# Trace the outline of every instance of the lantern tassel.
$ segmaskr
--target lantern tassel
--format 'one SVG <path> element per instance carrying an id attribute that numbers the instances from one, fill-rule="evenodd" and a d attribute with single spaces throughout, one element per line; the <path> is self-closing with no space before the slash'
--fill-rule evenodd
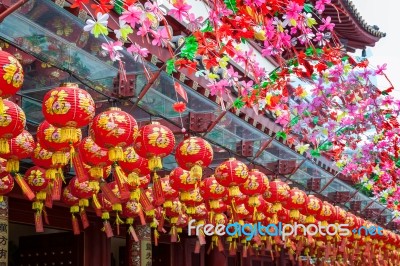
<path id="1" fill-rule="evenodd" d="M 18 172 L 15 176 L 15 180 L 20 187 L 22 191 L 27 198 L 32 201 L 35 197 L 35 195 L 34 193 L 23 178 Z"/>
<path id="2" fill-rule="evenodd" d="M 82 223 L 84 229 L 88 228 L 90 224 L 89 223 L 87 215 L 85 210 L 84 209 L 83 207 L 80 212 L 80 215 Z"/>
<path id="3" fill-rule="evenodd" d="M 149 169 L 154 172 L 155 171 L 161 170 L 162 168 L 162 162 L 161 157 L 157 156 L 150 158 L 148 162 Z"/>
<path id="4" fill-rule="evenodd" d="M 110 148 L 108 152 L 109 160 L 113 162 L 124 161 L 125 156 L 124 152 L 122 148 L 118 146 L 119 147 L 114 147 Z"/>
<path id="5" fill-rule="evenodd" d="M 40 211 L 36 211 L 38 212 L 35 212 L 34 216 L 35 224 L 35 231 L 39 233 L 40 232 L 44 232 L 43 223 L 42 215 Z"/>
<path id="6" fill-rule="evenodd" d="M 142 191 L 141 190 L 140 197 L 140 201 L 139 199 L 141 206 L 142 206 L 144 211 L 146 211 L 146 212 L 154 209 L 154 207 L 151 203 L 146 194 Z"/>
<path id="7" fill-rule="evenodd" d="M 120 235 L 120 224 L 124 224 L 124 221 L 120 218 L 118 210 L 116 213 L 116 217 L 115 221 L 117 226 L 117 235 Z"/>
<path id="8" fill-rule="evenodd" d="M 4 105 L 3 98 L 0 97 L 0 114 L 1 116 L 4 112 Z"/>
<path id="9" fill-rule="evenodd" d="M 93 194 L 92 198 L 94 205 L 96 209 L 101 209 L 102 207 L 102 206 L 98 199 L 96 194 Z"/>
<path id="10" fill-rule="evenodd" d="M 300 214 L 299 210 L 295 209 L 291 210 L 290 211 L 290 215 L 289 213 L 290 218 L 297 220 L 300 218 Z"/>
<path id="11" fill-rule="evenodd" d="M 75 143 L 79 141 L 78 130 L 77 128 L 69 127 L 63 127 L 62 129 L 61 127 L 60 134 L 61 140 L 62 142 L 66 142 Z"/>
<path id="12" fill-rule="evenodd" d="M 14 173 L 19 172 L 19 160 L 13 159 L 9 159 L 8 161 L 7 159 L 6 167 L 6 171 L 10 173 Z"/>
<path id="13" fill-rule="evenodd" d="M 114 236 L 111 225 L 110 224 L 108 221 L 109 220 L 105 220 L 103 223 L 104 227 L 103 229 L 108 239 L 109 238 L 110 238 Z"/>
<path id="14" fill-rule="evenodd" d="M 78 177 L 78 182 L 81 183 L 88 181 L 89 179 L 87 175 L 82 161 L 79 154 L 74 152 L 71 156 L 72 163 L 76 173 L 77 179 Z"/>
<path id="15" fill-rule="evenodd" d="M 61 199 L 62 189 L 62 178 L 60 177 L 56 177 L 58 178 L 55 178 L 52 184 L 53 185 L 51 191 L 51 198 L 54 200 L 59 200 Z"/>
<path id="16" fill-rule="evenodd" d="M 72 227 L 74 235 L 78 235 L 80 234 L 80 230 L 78 221 L 74 214 L 72 214 Z"/>
<path id="17" fill-rule="evenodd" d="M 158 206 L 162 205 L 165 201 L 164 191 L 163 191 L 162 187 L 162 183 L 160 179 L 156 173 L 154 173 L 153 180 L 153 188 L 154 200 L 154 204 Z"/>
<path id="18" fill-rule="evenodd" d="M 55 165 L 63 165 L 63 166 L 68 164 L 67 156 L 65 152 L 59 151 L 57 151 L 52 154 L 52 164 Z"/>
<path id="19" fill-rule="evenodd" d="M 133 226 L 131 224 L 128 229 L 128 230 L 135 242 L 139 242 L 139 239 L 135 231 Z"/>
<path id="20" fill-rule="evenodd" d="M 104 171 L 102 167 L 94 166 L 95 167 L 91 167 L 89 170 L 90 177 L 92 177 L 94 179 L 99 180 L 103 178 L 104 172 Z"/>
<path id="21" fill-rule="evenodd" d="M 120 201 L 115 195 L 106 182 L 101 182 L 100 184 L 100 188 L 102 192 L 105 197 L 111 204 L 115 204 L 120 203 Z"/>
<path id="22" fill-rule="evenodd" d="M 138 174 L 136 172 L 132 172 L 128 175 L 127 180 L 127 181 L 129 185 L 134 187 L 138 187 L 140 183 L 140 180 Z"/>
<path id="23" fill-rule="evenodd" d="M 10 152 L 10 147 L 7 139 L 3 138 L 0 138 L 0 154 L 9 154 Z"/>
<path id="24" fill-rule="evenodd" d="M 314 223 L 316 222 L 315 217 L 311 215 L 310 215 L 306 217 L 305 223 L 309 224 Z"/>
<path id="25" fill-rule="evenodd" d="M 121 200 L 129 199 L 130 197 L 130 193 L 127 188 L 126 185 L 128 182 L 127 178 L 125 174 L 120 166 L 116 165 L 114 168 L 114 176 L 118 187 L 120 192 L 120 196 Z"/>
<path id="26" fill-rule="evenodd" d="M 202 167 L 196 164 L 197 165 L 195 165 L 191 168 L 190 173 L 191 177 L 192 177 L 197 180 L 201 180 L 203 174 Z"/>

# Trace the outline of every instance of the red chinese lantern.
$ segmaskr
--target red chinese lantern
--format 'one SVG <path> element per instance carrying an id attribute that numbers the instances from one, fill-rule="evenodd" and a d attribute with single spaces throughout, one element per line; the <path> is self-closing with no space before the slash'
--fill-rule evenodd
<path id="1" fill-rule="evenodd" d="M 101 207 L 100 203 L 99 203 L 97 198 L 97 194 L 100 190 L 98 182 L 94 181 L 89 181 L 79 182 L 78 178 L 77 177 L 73 177 L 70 181 L 69 185 L 72 195 L 80 199 L 79 202 L 79 206 L 83 208 L 89 206 L 89 199 L 92 198 L 94 202 L 97 209 L 100 209 Z"/>
<path id="2" fill-rule="evenodd" d="M 43 202 L 46 200 L 47 192 L 46 190 L 50 182 L 50 181 L 46 176 L 45 169 L 41 168 L 37 166 L 35 166 L 28 169 L 25 174 L 25 178 L 26 182 L 30 189 L 36 192 L 36 196 L 32 206 L 32 209 L 36 211 L 35 214 L 35 224 L 36 232 L 43 232 L 42 212 L 44 207 Z"/>
<path id="3" fill-rule="evenodd" d="M 138 155 L 145 158 L 149 159 L 149 169 L 152 171 L 156 171 L 162 169 L 162 163 L 161 158 L 165 157 L 170 154 L 173 150 L 175 145 L 175 138 L 172 131 L 168 128 L 162 125 L 157 122 L 153 122 L 152 124 L 146 125 L 141 128 L 140 129 L 136 138 L 134 142 L 134 148 Z"/>
<path id="4" fill-rule="evenodd" d="M 166 208 L 170 208 L 173 200 L 179 196 L 179 192 L 177 190 L 173 189 L 171 185 L 170 184 L 170 180 L 169 176 L 165 176 L 164 178 L 161 178 L 162 188 L 164 192 L 165 200 L 164 204 L 163 202 L 163 207 Z"/>
<path id="5" fill-rule="evenodd" d="M 220 199 L 225 198 L 228 194 L 228 190 L 223 186 L 219 184 L 215 178 L 214 174 L 213 176 L 203 179 L 200 184 L 200 193 L 204 200 L 208 201 L 210 205 L 211 206 L 215 206 L 216 208 L 219 204 Z"/>
<path id="6" fill-rule="evenodd" d="M 46 93 L 43 100 L 42 110 L 45 118 L 49 123 L 56 127 L 61 128 L 60 134 L 62 140 L 68 141 L 74 143 L 78 141 L 79 137 L 77 129 L 89 125 L 95 114 L 95 104 L 90 94 L 84 90 L 79 88 L 77 84 L 71 83 L 63 83 L 58 87 L 53 89 Z"/>
<path id="7" fill-rule="evenodd" d="M 52 125 L 47 121 L 43 121 L 37 128 L 37 139 L 41 146 L 47 150 L 53 152 L 52 156 L 53 164 L 57 164 L 64 165 L 68 164 L 68 158 L 67 153 L 72 150 L 74 153 L 74 148 L 78 145 L 82 138 L 82 133 L 80 129 L 75 130 L 78 138 L 74 142 L 67 141 L 61 138 L 61 129 L 56 127 Z"/>
<path id="8" fill-rule="evenodd" d="M 152 123 L 144 126 L 140 129 L 136 138 L 134 142 L 134 148 L 138 155 L 145 158 L 149 159 L 149 169 L 154 172 L 153 181 L 153 191 L 154 195 L 155 203 L 158 206 L 165 202 L 164 194 L 162 188 L 161 182 L 155 171 L 162 169 L 162 158 L 168 155 L 173 151 L 175 144 L 175 138 L 172 131 L 168 128 L 159 124 L 157 121 Z"/>
<path id="9" fill-rule="evenodd" d="M 269 183 L 270 189 L 264 193 L 264 198 L 269 202 L 273 204 L 272 211 L 278 211 L 282 209 L 282 202 L 284 202 L 288 199 L 290 195 L 289 192 L 290 188 L 286 183 L 279 180 L 273 180 L 273 181 Z"/>
<path id="10" fill-rule="evenodd" d="M 240 194 L 239 185 L 245 183 L 248 177 L 248 170 L 247 166 L 243 163 L 239 161 L 234 158 L 230 158 L 230 159 L 222 163 L 216 168 L 215 173 L 215 177 L 218 183 L 224 186 L 229 188 L 229 196 L 234 197 Z"/>
<path id="11" fill-rule="evenodd" d="M 95 179 L 103 179 L 105 174 L 104 169 L 108 167 L 111 163 L 108 157 L 108 153 L 107 149 L 102 148 L 95 143 L 90 137 L 86 137 L 80 142 L 79 147 L 79 153 L 82 159 L 83 163 L 88 165 L 91 167 L 89 171 L 90 176 Z"/>
<path id="12" fill-rule="evenodd" d="M 329 203 L 325 201 L 324 201 L 322 205 L 321 211 L 318 213 L 316 218 L 320 221 L 322 225 L 326 226 L 328 225 L 328 221 L 335 215 L 335 210 L 334 206 Z"/>
<path id="13" fill-rule="evenodd" d="M 16 104 L 12 102 L 7 100 L 3 100 L 3 101 L 0 105 L 2 105 L 2 111 L 0 110 L 0 154 L 6 154 L 10 153 L 10 150 L 8 140 L 16 137 L 23 132 L 26 124 L 26 118 L 25 114 L 21 108 Z"/>
<path id="14" fill-rule="evenodd" d="M 13 177 L 10 174 L 6 173 L 2 173 L 4 174 L 0 174 L 0 202 L 3 202 L 4 198 L 2 197 L 10 192 L 11 192 L 14 186 L 14 181 Z"/>
<path id="15" fill-rule="evenodd" d="M 270 206 L 270 203 L 266 202 L 262 196 L 263 195 L 258 195 L 257 197 L 253 197 L 252 199 L 245 203 L 246 208 L 252 213 L 252 220 L 259 221 L 261 216 L 259 214 L 266 212 Z"/>
<path id="16" fill-rule="evenodd" d="M 131 146 L 130 146 L 125 149 L 124 154 L 125 152 L 125 160 L 120 162 L 119 163 L 119 164 L 124 171 L 129 174 L 128 175 L 128 180 L 130 180 L 135 183 L 137 183 L 140 176 L 144 176 L 150 174 L 150 170 L 148 168 L 148 160 L 139 156 L 135 151 L 133 147 Z"/>
<path id="17" fill-rule="evenodd" d="M 249 174 L 247 179 L 244 183 L 239 186 L 240 190 L 243 194 L 248 195 L 249 197 L 248 205 L 251 206 L 257 205 L 256 202 L 259 202 L 258 197 L 260 195 L 266 191 L 269 187 L 269 182 L 267 176 L 258 170 L 257 169 L 253 169 L 249 171 Z"/>
<path id="18" fill-rule="evenodd" d="M 23 130 L 23 132 L 16 137 L 11 139 L 8 141 L 10 150 L 10 153 L 2 155 L 4 159 L 7 159 L 6 171 L 12 173 L 19 171 L 19 161 L 28 158 L 32 155 L 36 145 L 32 136 L 27 130 Z"/>
<path id="19" fill-rule="evenodd" d="M 332 215 L 330 220 L 327 220 L 330 222 L 336 224 L 344 224 L 347 218 L 347 212 L 338 206 L 334 206 L 334 211 L 333 215 Z"/>
<path id="20" fill-rule="evenodd" d="M 289 197 L 284 201 L 285 205 L 284 207 L 289 210 L 290 214 L 290 218 L 297 220 L 300 218 L 300 214 L 302 213 L 306 206 L 307 194 L 303 191 L 296 188 L 294 188 L 289 190 Z"/>
<path id="21" fill-rule="evenodd" d="M 108 149 L 109 159 L 113 162 L 124 161 L 124 153 L 123 148 L 132 144 L 137 133 L 138 129 L 136 120 L 129 114 L 121 110 L 120 108 L 113 107 L 97 115 L 94 119 L 90 129 L 90 135 L 94 142 L 101 147 Z"/>
<path id="22" fill-rule="evenodd" d="M 318 198 L 313 195 L 308 195 L 308 197 L 306 199 L 305 209 L 301 209 L 300 211 L 302 214 L 307 216 L 306 221 L 307 225 L 309 223 L 315 223 L 316 221 L 315 217 L 319 214 L 322 208 L 322 201 Z"/>
<path id="23" fill-rule="evenodd" d="M 171 187 L 176 190 L 179 191 L 184 192 L 188 192 L 192 190 L 196 187 L 197 180 L 193 178 L 190 174 L 190 172 L 183 169 L 179 167 L 173 169 L 169 175 Z"/>
<path id="24" fill-rule="evenodd" d="M 23 84 L 24 76 L 23 69 L 21 65 L 17 59 L 13 56 L 7 52 L 0 50 L 0 89 L 1 87 L 0 94 L 0 99 L 5 99 L 10 97 L 16 94 L 16 92 L 20 90 Z M 5 106 L 0 106 L 0 113 L 2 113 L 4 109 L 2 108 Z"/>
<path id="25" fill-rule="evenodd" d="M 79 198 L 76 197 L 71 193 L 69 185 L 65 187 L 62 193 L 62 197 L 61 200 L 70 207 L 70 212 L 72 216 L 72 228 L 75 235 L 76 235 L 80 234 L 80 230 L 79 226 L 78 221 L 75 215 L 80 212 L 79 203 Z"/>
<path id="26" fill-rule="evenodd" d="M 195 207 L 200 204 L 203 203 L 203 199 L 199 191 L 199 188 L 196 188 L 188 192 L 181 192 L 179 198 L 181 202 L 185 204 L 187 214 L 190 215 L 194 214 L 196 210 Z"/>
<path id="27" fill-rule="evenodd" d="M 202 176 L 202 168 L 209 166 L 213 159 L 213 150 L 210 144 L 205 140 L 199 137 L 189 137 L 181 142 L 176 149 L 175 157 L 177 164 L 181 167 L 186 170 L 190 170 L 191 175 L 198 180 L 201 180 Z"/>

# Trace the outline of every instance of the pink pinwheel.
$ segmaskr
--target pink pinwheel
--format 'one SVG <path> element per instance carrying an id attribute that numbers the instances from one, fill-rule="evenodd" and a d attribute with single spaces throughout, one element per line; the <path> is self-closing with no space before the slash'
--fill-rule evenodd
<path id="1" fill-rule="evenodd" d="M 243 81 L 240 82 L 242 91 L 243 96 L 244 95 L 246 95 L 253 90 L 253 81 L 251 80 L 247 82 Z"/>
<path id="2" fill-rule="evenodd" d="M 333 31 L 333 30 L 335 26 L 335 24 L 333 23 L 331 23 L 331 17 L 329 16 L 325 18 L 322 18 L 322 23 L 324 23 L 320 25 L 318 29 L 320 31 L 324 31 L 326 30 Z"/>
<path id="3" fill-rule="evenodd" d="M 174 7 L 168 13 L 168 15 L 174 16 L 177 20 L 181 21 L 188 16 L 188 11 L 193 7 L 187 4 L 186 4 L 184 0 L 177 0 L 173 5 Z"/>
<path id="4" fill-rule="evenodd" d="M 152 33 L 154 38 L 152 42 L 153 45 L 158 46 L 164 47 L 167 43 L 168 41 L 171 37 L 171 33 L 170 33 L 168 28 L 166 27 L 160 27 L 157 32 L 153 31 Z"/>
<path id="5" fill-rule="evenodd" d="M 136 24 L 140 24 L 141 19 L 144 14 L 143 10 L 139 8 L 139 7 L 135 5 L 130 5 L 132 6 L 129 6 L 127 11 L 124 11 L 120 17 L 120 20 L 125 22 L 131 25 L 132 28 L 134 28 Z"/>
<path id="6" fill-rule="evenodd" d="M 189 30 L 194 31 L 200 28 L 201 26 L 201 22 L 203 21 L 203 17 L 199 16 L 201 17 L 196 18 L 196 17 L 193 13 L 189 13 L 187 17 L 188 21 L 188 25 L 187 26 Z"/>
<path id="7" fill-rule="evenodd" d="M 151 22 L 147 17 L 143 22 L 141 26 L 137 32 L 137 35 L 144 37 L 145 36 L 150 32 L 151 28 Z"/>
<path id="8" fill-rule="evenodd" d="M 128 49 L 127 47 L 127 51 L 133 54 L 135 62 L 136 61 L 142 62 L 144 60 L 142 59 L 147 57 L 149 52 L 147 49 L 140 46 L 136 43 L 133 43 Z"/>
<path id="9" fill-rule="evenodd" d="M 375 72 L 376 75 L 384 75 L 384 74 L 383 70 L 384 72 L 387 68 L 387 64 L 386 63 L 384 64 L 381 66 L 379 66 L 378 64 L 377 69 Z"/>
<path id="10" fill-rule="evenodd" d="M 318 0 L 315 5 L 315 9 L 317 10 L 319 14 L 322 14 L 325 9 L 325 5 L 328 4 L 332 3 L 331 2 L 331 0 Z"/>
<path id="11" fill-rule="evenodd" d="M 120 60 L 122 56 L 118 51 L 119 51 L 123 50 L 121 41 L 115 41 L 117 42 L 103 43 L 102 45 L 102 49 L 108 52 L 112 61 L 116 61 Z"/>

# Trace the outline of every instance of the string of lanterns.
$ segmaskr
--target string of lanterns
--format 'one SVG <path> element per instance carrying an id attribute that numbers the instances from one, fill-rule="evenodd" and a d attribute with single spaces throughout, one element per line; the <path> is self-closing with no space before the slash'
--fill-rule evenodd
<path id="1" fill-rule="evenodd" d="M 38 127 L 36 144 L 30 133 L 25 130 L 26 120 L 24 112 L 19 106 L 5 98 L 13 95 L 21 88 L 23 77 L 22 68 L 14 57 L 5 52 L 0 52 L 0 83 L 2 87 L 0 109 L 0 155 L 3 159 L 0 166 L 0 199 L 13 189 L 15 181 L 32 204 L 37 232 L 43 231 L 43 217 L 47 221 L 46 208 L 51 208 L 54 201 L 61 200 L 70 207 L 72 229 L 75 235 L 81 231 L 77 216 L 79 215 L 84 229 L 89 226 L 85 210 L 91 206 L 103 222 L 105 234 L 111 238 L 114 234 L 111 220 L 115 219 L 118 235 L 120 225 L 125 223 L 134 240 L 139 241 L 133 226 L 136 221 L 143 225 L 148 224 L 153 228 L 156 245 L 160 233 L 170 234 L 172 243 L 179 241 L 179 235 L 187 226 L 190 220 L 194 219 L 197 225 L 239 223 L 301 223 L 307 225 L 321 223 L 325 225 L 329 224 L 348 223 L 351 230 L 364 226 L 368 228 L 374 225 L 336 206 L 330 204 L 278 180 L 269 181 L 266 175 L 255 169 L 250 169 L 242 162 L 234 158 L 223 162 L 216 168 L 214 176 L 203 177 L 203 169 L 213 162 L 213 151 L 211 145 L 202 138 L 189 136 L 176 145 L 173 132 L 165 126 L 154 122 L 139 128 L 135 119 L 128 113 L 114 107 L 95 116 L 95 104 L 89 93 L 72 83 L 63 84 L 51 90 L 44 96 L 42 109 L 45 119 Z M 230 254 L 235 254 L 238 248 L 242 248 L 244 257 L 250 252 L 270 252 L 272 256 L 282 248 L 288 248 L 291 260 L 300 260 L 302 255 L 313 257 L 323 257 L 339 263 L 345 261 L 388 259 L 396 265 L 400 259 L 400 236 L 383 229 L 383 235 L 370 236 L 351 233 L 349 236 L 307 235 L 300 228 L 297 236 L 291 236 L 283 240 L 280 236 L 255 235 L 252 240 L 247 240 L 246 236 L 237 234 L 226 238 Z M 175 150 L 177 166 L 168 176 L 160 177 L 157 173 L 163 168 L 161 160 Z M 19 172 L 19 161 L 30 157 L 35 165 L 27 170 L 24 176 Z M 66 183 L 62 169 L 70 163 L 77 175 Z M 215 233 L 211 238 L 210 248 L 224 249 L 222 238 Z M 198 237 L 196 250 L 207 241 L 202 228 Z M 81 128 L 89 126 L 89 136 L 83 136 Z M 166 225 L 171 228 L 169 232 L 165 230 Z"/>

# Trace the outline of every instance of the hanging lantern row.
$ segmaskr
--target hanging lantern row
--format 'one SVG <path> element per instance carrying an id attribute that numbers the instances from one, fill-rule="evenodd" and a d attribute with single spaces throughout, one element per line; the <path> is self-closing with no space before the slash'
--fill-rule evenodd
<path id="1" fill-rule="evenodd" d="M 70 207 L 74 235 L 81 232 L 80 219 L 83 230 L 90 225 L 85 210 L 91 206 L 103 222 L 105 235 L 111 238 L 114 234 L 112 223 L 116 225 L 116 235 L 121 224 L 126 223 L 133 239 L 138 240 L 134 227 L 135 222 L 153 227 L 156 245 L 160 234 L 169 233 L 173 242 L 177 242 L 182 231 L 186 229 L 190 220 L 195 220 L 195 225 L 236 223 L 240 224 L 251 223 L 276 224 L 280 223 L 327 224 L 348 223 L 351 230 L 364 226 L 369 227 L 373 225 L 337 207 L 295 188 L 291 189 L 286 183 L 278 180 L 269 181 L 266 175 L 255 169 L 250 169 L 242 162 L 233 158 L 223 162 L 216 168 L 214 175 L 203 177 L 203 169 L 209 166 L 214 158 L 211 145 L 202 138 L 188 137 L 176 146 L 173 132 L 167 127 L 155 122 L 139 128 L 135 119 L 129 114 L 118 108 L 112 108 L 95 116 L 94 102 L 89 93 L 74 84 L 67 83 L 49 91 L 44 97 L 43 112 L 45 119 L 38 127 L 36 144 L 31 134 L 24 130 L 26 121 L 24 111 L 14 103 L 5 99 L 1 101 L 0 145 L 0 198 L 11 191 L 15 182 L 20 186 L 26 197 L 32 201 L 36 230 L 43 231 L 43 220 L 47 223 L 47 209 L 51 209 L 54 201 L 61 200 Z M 229 254 L 236 254 L 237 248 L 243 248 L 243 257 L 252 252 L 270 252 L 272 256 L 283 247 L 287 247 L 292 262 L 304 256 L 310 258 L 315 256 L 336 261 L 354 261 L 363 258 L 370 262 L 388 257 L 396 266 L 400 252 L 400 237 L 384 229 L 384 235 L 369 236 L 350 233 L 348 236 L 306 235 L 299 229 L 297 236 L 291 236 L 285 239 L 279 236 L 256 235 L 250 240 L 244 235 L 236 234 L 225 239 L 229 244 Z M 14 95 L 20 76 L 9 78 L 10 68 L 15 75 L 20 67 L 7 54 L 8 64 L 15 63 L 14 67 L 3 66 L 5 82 L 10 86 L 0 97 Z M 171 154 L 174 150 L 178 167 L 172 170 L 168 176 L 160 177 L 157 173 L 163 168 L 162 159 Z M 19 172 L 19 161 L 30 157 L 35 165 L 26 171 L 23 177 Z M 65 180 L 63 169 L 70 162 L 76 174 L 64 187 Z M 212 235 L 210 248 L 224 249 L 223 240 L 219 235 Z M 196 250 L 206 243 L 204 232 L 200 229 Z M 89 125 L 89 136 L 83 137 L 81 128 Z M 171 231 L 164 230 L 167 225 Z"/>

